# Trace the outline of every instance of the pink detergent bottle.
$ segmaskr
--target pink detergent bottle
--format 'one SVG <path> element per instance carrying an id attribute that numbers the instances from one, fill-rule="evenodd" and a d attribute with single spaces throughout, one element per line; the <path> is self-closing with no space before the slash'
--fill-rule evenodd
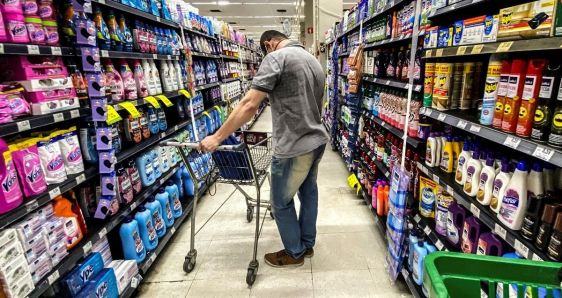
<path id="1" fill-rule="evenodd" d="M 46 180 L 41 167 L 41 163 L 37 147 L 37 139 L 30 139 L 21 143 L 17 150 L 13 151 L 12 157 L 17 170 L 18 176 L 21 182 L 24 194 L 27 197 L 41 194 L 47 190 Z"/>
<path id="2" fill-rule="evenodd" d="M 111 60 L 105 60 L 105 66 L 106 76 L 107 82 L 110 87 L 111 91 L 111 99 L 115 102 L 119 102 L 124 100 L 124 86 L 122 78 L 118 71 L 115 68 Z"/>
<path id="3" fill-rule="evenodd" d="M 124 91 L 124 99 L 127 100 L 135 100 L 137 97 L 137 89 L 135 79 L 133 73 L 126 60 L 121 58 L 120 63 L 120 71 L 121 77 L 123 81 Z"/>
<path id="4" fill-rule="evenodd" d="M 1 13 L 0 14 L 0 42 L 7 42 L 8 40 L 8 36 L 6 32 L 6 28 L 5 26 L 4 19 Z"/>
<path id="5" fill-rule="evenodd" d="M 0 139 L 0 186 L 0 215 L 13 209 L 22 204 L 23 200 L 23 195 L 19 183 L 16 170 L 12 160 L 12 154 L 4 140 Z"/>
<path id="6" fill-rule="evenodd" d="M 146 83 L 144 71 L 142 66 L 139 60 L 135 60 L 134 63 L 134 77 L 139 98 L 148 96 L 149 94 L 148 89 Z"/>

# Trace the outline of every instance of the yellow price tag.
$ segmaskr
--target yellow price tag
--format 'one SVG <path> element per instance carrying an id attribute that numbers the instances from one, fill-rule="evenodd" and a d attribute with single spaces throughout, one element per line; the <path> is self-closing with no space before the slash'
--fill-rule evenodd
<path id="1" fill-rule="evenodd" d="M 427 50 L 426 53 L 426 57 L 432 57 L 433 51 L 434 50 Z"/>
<path id="2" fill-rule="evenodd" d="M 164 95 L 160 95 L 156 96 L 156 97 L 161 100 L 166 107 L 174 106 L 173 105 L 173 103 Z"/>
<path id="3" fill-rule="evenodd" d="M 438 49 L 436 51 L 436 55 L 434 56 L 438 57 L 441 57 L 443 54 L 443 48 Z"/>
<path id="4" fill-rule="evenodd" d="M 484 46 L 483 44 L 480 44 L 476 45 L 472 48 L 471 53 L 472 54 L 480 54 Z"/>
<path id="5" fill-rule="evenodd" d="M 160 105 L 156 98 L 152 96 L 147 96 L 149 97 L 144 98 L 145 101 L 149 103 L 155 108 L 160 108 Z"/>
<path id="6" fill-rule="evenodd" d="M 140 113 L 139 112 L 134 105 L 130 102 L 121 102 L 123 103 L 119 103 L 118 105 L 126 110 L 133 118 L 137 118 L 140 117 Z"/>
<path id="7" fill-rule="evenodd" d="M 457 53 L 455 54 L 460 55 L 464 55 L 466 51 L 467 47 L 468 46 L 460 46 L 459 48 L 458 46 Z"/>
<path id="8" fill-rule="evenodd" d="M 355 189 L 356 186 L 357 188 L 357 192 L 358 194 L 361 189 L 361 186 L 355 174 L 351 174 L 347 179 L 349 187 Z"/>
<path id="9" fill-rule="evenodd" d="M 513 41 L 508 41 L 510 42 L 504 42 L 500 43 L 500 44 L 496 50 L 496 52 L 505 52 L 509 51 L 509 50 L 513 44 Z"/>
<path id="10" fill-rule="evenodd" d="M 111 125 L 117 122 L 122 120 L 122 118 L 119 114 L 114 108 L 113 106 L 109 105 L 107 105 L 107 116 L 106 123 L 109 125 Z"/>
<path id="11" fill-rule="evenodd" d="M 191 98 L 191 96 L 189 92 L 184 89 L 182 89 L 178 91 L 179 93 L 179 94 L 183 95 L 188 98 Z"/>

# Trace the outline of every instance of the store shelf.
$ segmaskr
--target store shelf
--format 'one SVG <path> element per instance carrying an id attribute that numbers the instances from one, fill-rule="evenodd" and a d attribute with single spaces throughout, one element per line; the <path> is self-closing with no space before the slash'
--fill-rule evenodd
<path id="1" fill-rule="evenodd" d="M 180 56 L 178 55 L 166 55 L 146 53 L 135 52 L 113 51 L 104 50 L 100 50 L 100 56 L 106 58 L 113 58 L 136 59 L 142 59 L 165 60 L 179 60 Z"/>
<path id="2" fill-rule="evenodd" d="M 408 90 L 410 88 L 410 84 L 406 82 L 399 81 L 391 79 L 384 79 L 373 77 L 369 75 L 364 74 L 363 77 L 363 81 L 372 83 L 380 85 L 384 85 L 392 87 L 397 88 Z M 420 92 L 422 89 L 422 85 L 418 85 L 414 84 L 413 87 L 413 91 Z"/>
<path id="3" fill-rule="evenodd" d="M 415 298 L 425 298 L 425 296 L 422 291 L 421 287 L 415 283 L 410 273 L 404 268 L 401 269 L 401 274 L 405 280 L 406 283 L 410 291 Z"/>
<path id="4" fill-rule="evenodd" d="M 139 273 L 138 275 L 132 278 L 131 282 L 123 291 L 120 296 L 120 298 L 128 298 L 133 297 L 136 292 L 137 289 L 139 284 L 142 279 L 142 278 Z"/>
<path id="5" fill-rule="evenodd" d="M 457 202 L 468 210 L 483 223 L 511 246 L 525 258 L 535 260 L 548 260 L 546 254 L 537 249 L 531 242 L 523 238 L 518 231 L 514 231 L 508 228 L 499 221 L 496 214 L 487 206 L 483 206 L 475 199 L 465 194 L 461 186 L 454 181 L 454 175 L 446 173 L 437 168 L 430 168 L 418 162 L 418 168 L 426 175 L 442 186 L 454 197 Z"/>
<path id="6" fill-rule="evenodd" d="M 478 112 L 472 110 L 469 112 L 461 110 L 447 111 L 439 111 L 429 108 L 422 108 L 419 113 L 450 125 L 489 140 L 517 151 L 546 161 L 560 167 L 562 166 L 562 151 L 559 150 L 545 144 L 540 144 L 529 139 L 525 139 L 496 129 L 478 124 L 475 116 L 468 116 L 478 114 Z"/>
<path id="7" fill-rule="evenodd" d="M 182 27 L 183 30 L 189 33 L 195 34 L 209 39 L 216 40 L 216 37 L 209 35 L 206 33 L 202 32 L 189 28 L 184 28 Z"/>
<path id="8" fill-rule="evenodd" d="M 0 137 L 6 136 L 34 129 L 39 128 L 56 123 L 69 120 L 87 116 L 90 115 L 89 109 L 83 108 L 79 108 L 60 112 L 52 114 L 41 115 L 35 116 L 30 116 L 19 118 L 10 123 L 0 124 Z"/>
<path id="9" fill-rule="evenodd" d="M 364 26 L 369 23 L 375 19 L 379 16 L 384 14 L 388 11 L 399 5 L 406 0 L 390 0 L 382 10 L 367 18 L 360 21 L 359 23 L 348 29 L 340 35 L 335 38 L 339 39 L 360 27 L 361 23 L 363 23 L 363 27 Z"/>
<path id="10" fill-rule="evenodd" d="M 221 57 L 218 55 L 206 53 L 194 51 L 191 51 L 191 56 L 196 57 L 200 57 L 216 59 L 220 59 Z"/>
<path id="11" fill-rule="evenodd" d="M 496 12 L 501 8 L 508 7 L 529 2 L 529 0 L 462 0 L 450 5 L 445 6 L 441 8 L 432 10 L 428 16 L 428 19 L 432 21 L 433 24 L 442 24 L 451 23 L 459 19 L 459 16 L 465 16 L 465 18 L 488 14 Z"/>
<path id="12" fill-rule="evenodd" d="M 371 114 L 364 110 L 362 111 L 363 116 L 368 118 L 372 121 L 378 124 L 396 136 L 402 139 L 406 139 L 407 143 L 411 145 L 416 148 L 421 144 L 425 142 L 421 139 L 409 137 L 405 137 L 404 134 L 403 130 L 401 130 L 391 125 L 379 118 Z"/>
<path id="13" fill-rule="evenodd" d="M 512 53 L 517 52 L 543 51 L 548 50 L 560 50 L 562 43 L 562 37 L 549 37 L 547 38 L 543 38 L 520 40 L 486 43 L 471 45 L 450 47 L 435 49 L 429 49 L 425 51 L 424 56 L 427 59 L 446 57 L 465 56 L 471 55 L 488 54 L 508 52 Z"/>
<path id="14" fill-rule="evenodd" d="M 119 2 L 110 0 L 93 0 L 90 2 L 105 6 L 112 9 L 122 11 L 142 18 L 148 20 L 164 25 L 175 28 L 180 28 L 179 24 L 162 18 L 129 6 L 123 4 Z"/>
<path id="15" fill-rule="evenodd" d="M 361 145 L 360 150 L 361 150 L 366 153 L 375 165 L 379 170 L 387 179 L 390 179 L 390 172 L 388 167 L 382 162 L 378 160 L 373 152 L 366 147 Z"/>
<path id="16" fill-rule="evenodd" d="M 130 101 L 125 101 L 132 104 L 137 107 L 149 104 L 151 104 L 143 98 L 139 99 Z M 174 92 L 169 92 L 161 94 L 160 95 L 163 95 L 170 99 L 171 98 L 179 97 L 184 95 L 178 93 L 178 91 L 172 91 Z M 117 104 L 113 104 L 113 106 L 116 111 L 125 110 L 118 102 Z M 155 95 L 152 97 L 156 97 L 159 96 L 159 95 Z"/>
<path id="17" fill-rule="evenodd" d="M 47 46 L 41 45 L 17 44 L 13 43 L 0 43 L 0 53 L 3 54 L 26 55 L 38 55 L 61 56 L 71 56 L 75 55 L 74 49 L 71 47 Z"/>
<path id="18" fill-rule="evenodd" d="M 428 220 L 422 217 L 418 214 L 412 217 L 408 217 L 408 220 L 415 226 L 421 229 L 429 239 L 435 246 L 439 251 L 460 251 L 448 242 L 445 237 L 437 233 L 435 229 L 435 223 Z"/>
<path id="19" fill-rule="evenodd" d="M 225 55 L 220 55 L 220 57 L 226 60 L 238 61 L 241 59 L 238 57 L 231 56 Z"/>
<path id="20" fill-rule="evenodd" d="M 348 75 L 348 73 L 339 73 L 341 74 L 337 74 L 342 77 L 347 77 Z"/>
<path id="21" fill-rule="evenodd" d="M 381 235 L 383 239 L 386 239 L 386 217 L 381 217 L 377 214 L 375 209 L 372 206 L 371 198 L 367 192 L 365 190 L 363 185 L 361 185 L 362 189 L 361 191 L 361 195 L 368 207 L 371 212 L 372 213 L 375 220 L 375 224 Z"/>
<path id="22" fill-rule="evenodd" d="M 207 89 L 221 85 L 220 84 L 220 82 L 215 82 L 213 83 L 206 84 L 199 86 L 195 87 L 194 89 L 195 91 L 199 91 Z"/>
<path id="23" fill-rule="evenodd" d="M 228 79 L 224 79 L 220 82 L 224 83 L 228 83 L 234 81 L 240 80 L 240 78 L 226 78 Z"/>
<path id="24" fill-rule="evenodd" d="M 339 57 L 346 57 L 350 55 L 350 52 L 348 51 L 344 52 L 343 52 L 339 54 Z"/>
<path id="25" fill-rule="evenodd" d="M 407 34 L 405 35 L 394 38 L 394 37 L 385 40 L 368 43 L 366 44 L 364 49 L 367 50 L 380 47 L 382 46 L 391 45 L 411 40 L 412 34 Z"/>

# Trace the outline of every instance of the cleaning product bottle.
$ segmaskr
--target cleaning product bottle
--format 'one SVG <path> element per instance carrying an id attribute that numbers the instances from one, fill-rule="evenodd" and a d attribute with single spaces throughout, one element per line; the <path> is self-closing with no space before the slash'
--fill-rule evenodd
<path id="1" fill-rule="evenodd" d="M 183 185 L 181 169 L 179 169 L 175 171 L 171 179 L 172 179 L 178 188 L 180 198 L 185 198 L 185 191 Z M 175 161 L 175 158 L 174 159 Z"/>
<path id="2" fill-rule="evenodd" d="M 119 72 L 115 68 L 113 64 L 110 59 L 104 61 L 106 77 L 106 81 L 107 80 L 110 87 L 112 101 L 117 102 L 123 101 L 125 96 L 125 90 L 123 80 Z"/>
<path id="3" fill-rule="evenodd" d="M 435 232 L 440 235 L 445 236 L 447 235 L 447 224 L 448 212 L 450 204 L 454 201 L 452 194 L 448 193 L 445 188 L 439 186 L 436 200 L 435 217 Z"/>
<path id="4" fill-rule="evenodd" d="M 154 198 L 154 196 L 149 196 L 146 203 L 144 205 L 147 210 L 149 210 L 152 215 L 152 219 L 154 227 L 156 231 L 158 238 L 160 238 L 164 236 L 166 232 L 166 225 L 163 218 L 163 214 L 162 207 L 159 201 Z"/>
<path id="5" fill-rule="evenodd" d="M 123 42 L 121 39 L 121 35 L 116 18 L 115 14 L 113 10 L 109 10 L 107 14 L 107 21 L 108 29 L 110 34 L 111 42 L 111 49 L 115 51 L 123 51 Z"/>
<path id="6" fill-rule="evenodd" d="M 527 198 L 528 200 L 527 207 L 521 229 L 521 234 L 525 239 L 531 240 L 536 236 L 539 226 L 539 220 L 544 204 L 545 199 L 543 198 L 544 192 L 544 179 L 542 165 L 535 161 L 527 178 Z"/>
<path id="7" fill-rule="evenodd" d="M 98 47 L 102 50 L 110 50 L 111 46 L 111 38 L 108 27 L 103 18 L 101 8 L 100 6 L 95 6 L 94 15 L 94 20 L 96 28 L 96 33 L 97 31 L 96 38 Z"/>
<path id="8" fill-rule="evenodd" d="M 157 94 L 161 94 L 162 92 L 162 83 L 160 80 L 160 74 L 154 62 L 154 60 L 149 60 L 149 62 L 152 74 L 153 79 L 155 83 L 156 93 Z"/>
<path id="9" fill-rule="evenodd" d="M 553 225 L 556 218 L 558 214 L 562 214 L 562 206 L 554 204 L 546 204 L 543 211 L 539 228 L 534 242 L 536 247 L 541 251 L 545 251 L 549 243 Z"/>
<path id="10" fill-rule="evenodd" d="M 120 14 L 118 22 L 119 29 L 122 35 L 123 49 L 127 52 L 132 52 L 133 48 L 133 37 L 131 32 L 129 28 L 127 27 L 126 20 L 123 14 Z"/>
<path id="11" fill-rule="evenodd" d="M 146 87 L 149 95 L 154 95 L 158 94 L 156 91 L 156 81 L 155 83 L 153 72 L 147 59 L 142 59 L 142 67 L 144 74 L 144 84 Z"/>
<path id="12" fill-rule="evenodd" d="M 413 269 L 413 256 L 415 248 L 415 247 L 419 241 L 418 235 L 422 235 L 419 231 L 418 229 L 414 228 L 410 230 L 410 234 L 408 238 L 408 267 L 411 272 Z"/>
<path id="13" fill-rule="evenodd" d="M 552 231 L 549 242 L 546 252 L 547 255 L 550 259 L 558 262 L 562 260 L 562 212 L 558 212 L 556 219 L 552 227 Z"/>
<path id="14" fill-rule="evenodd" d="M 157 235 L 152 219 L 152 215 L 150 211 L 143 206 L 139 206 L 135 215 L 135 219 L 138 223 L 139 235 L 142 240 L 145 247 L 148 251 L 152 251 L 157 247 L 158 243 L 158 239 Z"/>
<path id="15" fill-rule="evenodd" d="M 447 136 L 444 146 L 443 145 L 442 155 L 441 159 L 440 166 L 443 171 L 447 173 L 452 173 L 453 171 L 453 137 L 451 136 Z"/>
<path id="16" fill-rule="evenodd" d="M 442 152 L 444 145 L 444 138 L 442 133 L 436 133 L 436 138 L 437 142 L 435 163 L 434 166 L 438 167 L 440 164 L 442 156 Z"/>
<path id="17" fill-rule="evenodd" d="M 158 108 L 160 109 L 156 109 L 158 120 L 159 129 L 161 132 L 165 132 L 167 129 L 167 123 L 164 109 L 162 108 Z"/>
<path id="18" fill-rule="evenodd" d="M 181 165 L 181 172 L 185 195 L 190 197 L 194 196 L 194 185 L 190 175 L 185 165 Z"/>
<path id="19" fill-rule="evenodd" d="M 163 91 L 165 92 L 169 92 L 173 91 L 173 84 L 172 82 L 168 65 L 165 61 L 161 61 L 160 65 L 160 69 L 159 72 L 161 77 L 161 81 L 163 84 Z"/>
<path id="20" fill-rule="evenodd" d="M 535 112 L 538 102 L 538 98 L 540 87 L 542 83 L 542 77 L 543 71 L 548 61 L 544 59 L 531 59 L 528 64 L 522 95 L 521 99 L 522 99 L 519 111 L 516 129 L 516 135 L 523 137 L 530 137 L 531 135 Z"/>
<path id="21" fill-rule="evenodd" d="M 487 232 L 481 234 L 478 240 L 478 246 L 476 252 L 477 255 L 501 256 L 503 255 L 504 251 L 504 246 L 503 242 L 501 238 L 495 234 L 491 232 Z"/>
<path id="22" fill-rule="evenodd" d="M 165 224 L 167 228 L 169 228 L 173 226 L 175 220 L 172 209 L 170 205 L 169 195 L 168 194 L 163 188 L 159 188 L 156 195 L 155 194 L 155 199 L 159 202 L 162 208 L 162 216 Z"/>
<path id="23" fill-rule="evenodd" d="M 437 154 L 436 155 L 437 147 L 438 147 L 437 142 L 438 142 L 436 138 L 435 133 L 430 133 L 428 140 L 427 138 L 426 152 L 426 156 L 425 161 L 426 165 L 430 167 L 434 167 L 435 165 Z"/>
<path id="24" fill-rule="evenodd" d="M 458 159 L 462 151 L 463 146 L 462 142 L 461 137 L 453 137 L 453 172 L 456 172 L 458 164 Z"/>
<path id="25" fill-rule="evenodd" d="M 560 61 L 551 61 L 545 69 L 543 73 L 540 91 L 538 96 L 539 100 L 538 105 L 535 111 L 531 138 L 536 141 L 542 143 L 547 141 L 550 129 L 550 125 L 553 113 L 552 106 L 554 100 L 552 99 L 556 96 L 559 89 L 560 79 L 562 68 Z"/>
<path id="26" fill-rule="evenodd" d="M 422 278 L 422 293 L 423 293 L 425 297 L 429 297 L 429 289 L 431 286 L 431 284 L 428 285 L 428 280 Z M 424 247 L 426 250 L 428 255 L 436 251 L 437 251 L 436 247 L 427 241 L 424 242 Z"/>
<path id="27" fill-rule="evenodd" d="M 548 137 L 548 144 L 558 148 L 562 148 L 562 88 L 559 88 L 556 99 L 556 106 L 553 112 L 552 121 L 550 129 L 550 133 Z M 562 84 L 562 78 L 561 80 L 561 86 Z"/>
<path id="28" fill-rule="evenodd" d="M 503 116 L 505 99 L 507 95 L 508 90 L 510 73 L 511 69 L 511 64 L 509 60 L 503 59 L 501 62 L 501 72 L 498 87 L 497 96 L 492 124 L 494 128 L 501 129 Z"/>
<path id="29" fill-rule="evenodd" d="M 155 176 L 155 179 L 157 179 L 161 177 L 163 173 L 161 165 L 160 156 L 156 149 L 155 151 L 154 149 L 146 153 L 149 155 L 151 155 L 152 160 L 152 164 Z"/>
<path id="30" fill-rule="evenodd" d="M 554 184 L 554 180 L 555 166 L 549 163 L 545 163 L 544 169 L 543 170 L 544 190 L 547 193 L 551 194 L 553 193 L 555 189 Z"/>
<path id="31" fill-rule="evenodd" d="M 124 91 L 124 96 L 125 100 L 133 100 L 137 98 L 137 88 L 134 75 L 127 62 L 125 59 L 121 59 L 120 62 L 120 74 L 123 81 Z"/>
<path id="32" fill-rule="evenodd" d="M 177 77 L 176 69 L 171 61 L 168 60 L 167 63 L 167 67 L 169 72 L 171 85 L 172 90 L 177 90 L 181 89 L 179 87 L 178 75 Z"/>
<path id="33" fill-rule="evenodd" d="M 527 207 L 527 166 L 524 161 L 520 161 L 517 165 L 517 167 L 512 177 L 505 190 L 500 211 L 498 215 L 498 219 L 509 228 L 513 230 L 520 230 Z"/>
<path id="34" fill-rule="evenodd" d="M 2 160 L 0 160 L 0 181 L 1 185 L 0 194 L 0 215 L 13 209 L 22 204 L 23 200 L 23 195 L 19 183 L 16 170 L 12 160 L 12 154 L 8 146 L 3 139 L 0 139 L 0 152 L 2 155 Z"/>
<path id="35" fill-rule="evenodd" d="M 179 63 L 177 60 L 173 62 L 173 64 L 175 69 L 177 80 L 178 85 L 178 89 L 183 89 L 184 87 L 183 81 L 181 68 Z"/>
<path id="36" fill-rule="evenodd" d="M 417 245 L 414 247 L 413 260 L 413 265 L 412 276 L 416 284 L 421 285 L 423 281 L 424 271 L 424 259 L 427 254 L 427 250 L 424 246 L 424 241 L 423 239 L 419 241 L 418 241 Z"/>
<path id="37" fill-rule="evenodd" d="M 449 206 L 449 210 L 447 220 L 447 238 L 450 243 L 456 246 L 460 245 L 460 236 L 463 228 L 463 224 L 465 220 L 466 214 L 466 210 L 460 205 L 453 201 Z"/>
<path id="38" fill-rule="evenodd" d="M 502 199 L 508 184 L 511 179 L 510 166 L 510 162 L 506 162 L 502 163 L 500 173 L 496 175 L 493 185 L 492 196 L 490 203 L 490 207 L 494 212 L 499 213 L 502 203 Z"/>
<path id="39" fill-rule="evenodd" d="M 477 200 L 483 205 L 489 205 L 492 197 L 493 187 L 493 183 L 495 179 L 496 173 L 494 166 L 495 161 L 494 157 L 489 155 L 486 161 L 486 163 L 480 174 L 478 189 L 476 196 Z"/>
<path id="40" fill-rule="evenodd" d="M 179 199 L 179 191 L 177 186 L 171 180 L 166 183 L 165 191 L 168 193 L 171 207 L 174 215 L 174 218 L 177 218 L 181 216 L 183 212 L 182 205 Z"/>
<path id="41" fill-rule="evenodd" d="M 138 111 L 140 115 L 138 119 L 141 132 L 143 139 L 147 139 L 150 138 L 151 135 L 149 127 L 149 123 L 147 114 L 145 113 L 143 108 L 138 108 Z"/>
<path id="42" fill-rule="evenodd" d="M 146 251 L 142 241 L 140 237 L 140 233 L 138 224 L 136 220 L 131 216 L 126 216 L 119 230 L 119 234 L 121 239 L 121 243 L 123 248 L 123 255 L 126 260 L 134 260 L 138 263 L 141 263 L 145 259 L 146 255 Z"/>
<path id="43" fill-rule="evenodd" d="M 161 165 L 161 169 L 163 173 L 167 173 L 169 171 L 170 167 L 170 162 L 168 153 L 168 149 L 165 147 L 163 147 L 157 146 L 155 150 L 160 156 Z"/>
<path id="44" fill-rule="evenodd" d="M 137 96 L 140 98 L 145 97 L 149 95 L 149 90 L 147 84 L 146 85 L 147 80 L 145 77 L 145 72 L 139 60 L 134 60 L 134 77 L 136 85 L 137 92 Z"/>
<path id="45" fill-rule="evenodd" d="M 156 179 L 153 167 L 152 155 L 145 152 L 139 156 L 135 159 L 137 170 L 138 168 L 142 184 L 143 187 L 147 187 L 153 184 Z"/>
<path id="46" fill-rule="evenodd" d="M 471 157 L 470 151 L 471 149 L 471 144 L 469 141 L 465 141 L 463 145 L 463 149 L 458 158 L 458 162 L 455 173 L 455 182 L 460 185 L 464 185 L 464 183 L 466 180 L 466 169 L 468 165 L 468 161 Z"/>
<path id="47" fill-rule="evenodd" d="M 159 124 L 158 120 L 157 111 L 153 106 L 149 105 L 147 107 L 147 113 L 148 125 L 150 133 L 153 135 L 157 134 L 159 131 Z"/>
<path id="48" fill-rule="evenodd" d="M 501 57 L 497 54 L 492 54 L 488 66 L 486 79 L 483 98 L 481 115 L 480 118 L 480 123 L 483 125 L 492 125 L 496 101 L 498 88 L 501 72 L 502 66 Z"/>
<path id="49" fill-rule="evenodd" d="M 504 114 L 502 120 L 502 130 L 511 133 L 515 132 L 523 88 L 524 80 L 526 73 L 527 65 L 527 61 L 522 59 L 515 59 L 512 61 L 507 95 L 505 99 L 504 108 Z"/>
<path id="50" fill-rule="evenodd" d="M 125 168 L 129 177 L 132 187 L 134 195 L 140 193 L 142 188 L 142 184 L 139 172 L 135 164 L 135 161 L 131 159 L 132 160 L 129 160 Z"/>
<path id="51" fill-rule="evenodd" d="M 478 189 L 480 174 L 482 168 L 482 164 L 479 159 L 481 153 L 477 150 L 475 150 L 472 155 L 472 158 L 467 162 L 467 166 L 465 175 L 466 179 L 464 183 L 463 189 L 466 194 L 472 197 L 476 196 Z"/>
<path id="52" fill-rule="evenodd" d="M 70 250 L 80 242 L 84 236 L 84 232 L 80 226 L 79 215 L 74 213 L 71 201 L 61 196 L 55 198 L 53 206 L 53 216 L 60 218 L 63 222 L 64 232 L 65 238 L 64 240 L 67 250 Z"/>
<path id="53" fill-rule="evenodd" d="M 461 250 L 465 253 L 476 253 L 477 246 L 478 244 L 478 240 L 483 229 L 482 225 L 476 217 L 471 216 L 465 219 L 463 228 L 463 232 L 461 238 Z"/>

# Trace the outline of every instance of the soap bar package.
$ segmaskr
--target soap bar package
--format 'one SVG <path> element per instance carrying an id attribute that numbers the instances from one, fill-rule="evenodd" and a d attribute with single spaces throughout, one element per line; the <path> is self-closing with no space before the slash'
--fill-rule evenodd
<path id="1" fill-rule="evenodd" d="M 119 293 L 120 296 L 131 282 L 132 278 L 138 275 L 138 267 L 136 261 L 132 260 L 114 260 L 109 264 L 108 268 L 112 268 L 114 270 L 116 277 Z"/>
<path id="2" fill-rule="evenodd" d="M 105 267 L 106 267 L 113 261 L 109 245 L 109 243 L 106 236 L 103 237 L 96 242 L 95 242 L 92 247 L 92 252 L 97 252 L 101 254 L 103 260 L 104 266 Z"/>
<path id="3" fill-rule="evenodd" d="M 70 296 L 74 297 L 86 286 L 87 282 L 94 278 L 104 267 L 103 261 L 100 253 L 91 253 L 86 259 L 67 275 L 66 275 L 62 281 L 63 288 Z"/>
<path id="4" fill-rule="evenodd" d="M 30 275 L 29 267 L 25 257 L 21 256 L 20 257 L 13 259 L 10 263 L 2 265 L 0 272 L 0 279 L 4 284 L 11 285 L 24 276 Z"/>
<path id="5" fill-rule="evenodd" d="M 33 290 L 35 286 L 32 279 L 30 274 L 26 274 L 18 280 L 12 283 L 6 284 L 8 283 L 3 283 L 2 288 L 7 298 L 14 298 L 27 297 Z"/>
<path id="6" fill-rule="evenodd" d="M 550 36 L 552 32 L 553 18 L 555 4 L 555 0 L 540 0 L 532 2 L 501 9 L 499 13 L 500 23 L 499 21 L 498 39 L 508 39 L 519 38 L 523 39 L 527 38 L 544 37 Z"/>
<path id="7" fill-rule="evenodd" d="M 113 269 L 109 268 L 104 268 L 96 277 L 89 281 L 87 285 L 78 295 L 81 298 L 118 298 L 119 294 L 117 284 L 116 277 Z"/>

